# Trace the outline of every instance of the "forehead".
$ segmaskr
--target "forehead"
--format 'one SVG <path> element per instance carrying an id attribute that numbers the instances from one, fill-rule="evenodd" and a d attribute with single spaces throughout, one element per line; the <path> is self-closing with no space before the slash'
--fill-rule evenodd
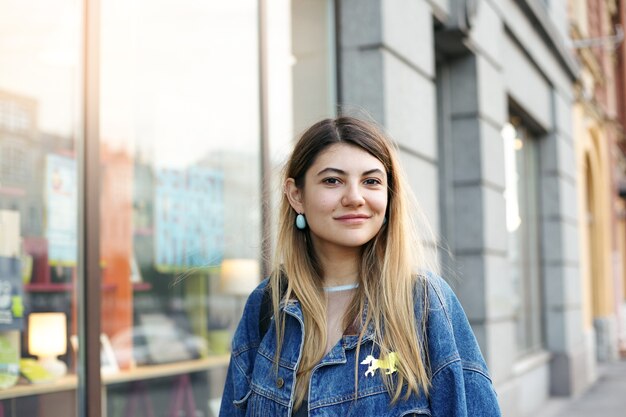
<path id="1" fill-rule="evenodd" d="M 343 143 L 339 143 L 332 145 L 320 152 L 309 171 L 315 174 L 321 169 L 329 168 L 334 168 L 346 171 L 357 171 L 362 172 L 374 169 L 379 169 L 385 173 L 384 165 L 381 161 L 360 147 Z"/>

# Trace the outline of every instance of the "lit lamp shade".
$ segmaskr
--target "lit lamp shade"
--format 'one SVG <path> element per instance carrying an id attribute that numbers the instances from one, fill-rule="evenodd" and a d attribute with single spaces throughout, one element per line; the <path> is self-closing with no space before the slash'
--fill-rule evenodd
<path id="1" fill-rule="evenodd" d="M 260 277 L 260 266 L 258 260 L 254 259 L 225 259 L 221 265 L 220 283 L 221 291 L 224 293 L 238 295 L 249 295 L 256 287 L 259 283 Z"/>
<path id="2" fill-rule="evenodd" d="M 39 363 L 43 367 L 54 377 L 64 376 L 67 371 L 67 366 L 56 357 L 67 352 L 67 338 L 66 315 L 62 313 L 53 312 L 55 313 L 30 313 L 28 321 L 28 342 L 29 352 L 39 358 Z"/>

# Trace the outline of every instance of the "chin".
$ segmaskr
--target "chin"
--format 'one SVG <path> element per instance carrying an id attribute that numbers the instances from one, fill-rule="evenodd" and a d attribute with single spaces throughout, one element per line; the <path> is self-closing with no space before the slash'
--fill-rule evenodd
<path id="1" fill-rule="evenodd" d="M 354 248 L 363 246 L 364 245 L 371 241 L 375 235 L 374 233 L 374 235 L 356 238 L 348 239 L 343 239 L 336 242 L 337 245 Z"/>

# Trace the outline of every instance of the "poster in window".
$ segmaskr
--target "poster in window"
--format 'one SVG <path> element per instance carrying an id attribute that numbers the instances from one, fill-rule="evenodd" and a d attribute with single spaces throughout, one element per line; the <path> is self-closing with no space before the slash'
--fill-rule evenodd
<path id="1" fill-rule="evenodd" d="M 0 256 L 0 332 L 12 330 L 22 330 L 24 325 L 24 317 L 22 273 L 20 258 Z"/>
<path id="2" fill-rule="evenodd" d="M 45 184 L 46 206 L 46 234 L 49 250 L 48 257 L 50 264 L 71 266 L 76 264 L 77 248 L 77 220 L 78 216 L 77 205 L 77 181 L 76 162 L 73 158 L 49 153 L 46 157 L 46 177 Z"/>
<path id="3" fill-rule="evenodd" d="M 155 262 L 158 269 L 164 271 L 174 271 L 189 267 L 205 267 L 219 264 L 223 257 L 224 225 L 223 172 L 217 170 L 200 167 L 193 167 L 186 170 L 161 169 L 156 172 L 155 207 Z"/>

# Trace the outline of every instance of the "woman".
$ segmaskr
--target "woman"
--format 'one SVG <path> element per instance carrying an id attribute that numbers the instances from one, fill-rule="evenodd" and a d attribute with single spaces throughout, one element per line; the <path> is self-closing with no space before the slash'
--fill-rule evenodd
<path id="1" fill-rule="evenodd" d="M 484 361 L 462 308 L 448 285 L 433 273 L 435 257 L 423 247 L 424 235 L 416 232 L 411 194 L 400 171 L 398 159 L 389 140 L 371 123 L 349 117 L 319 121 L 306 131 L 296 145 L 286 167 L 273 272 L 250 296 L 233 340 L 232 354 L 219 416 L 402 416 L 417 415 L 444 416 L 500 416 L 499 406 Z M 268 327 L 262 323 L 269 314 L 272 320 Z"/>

